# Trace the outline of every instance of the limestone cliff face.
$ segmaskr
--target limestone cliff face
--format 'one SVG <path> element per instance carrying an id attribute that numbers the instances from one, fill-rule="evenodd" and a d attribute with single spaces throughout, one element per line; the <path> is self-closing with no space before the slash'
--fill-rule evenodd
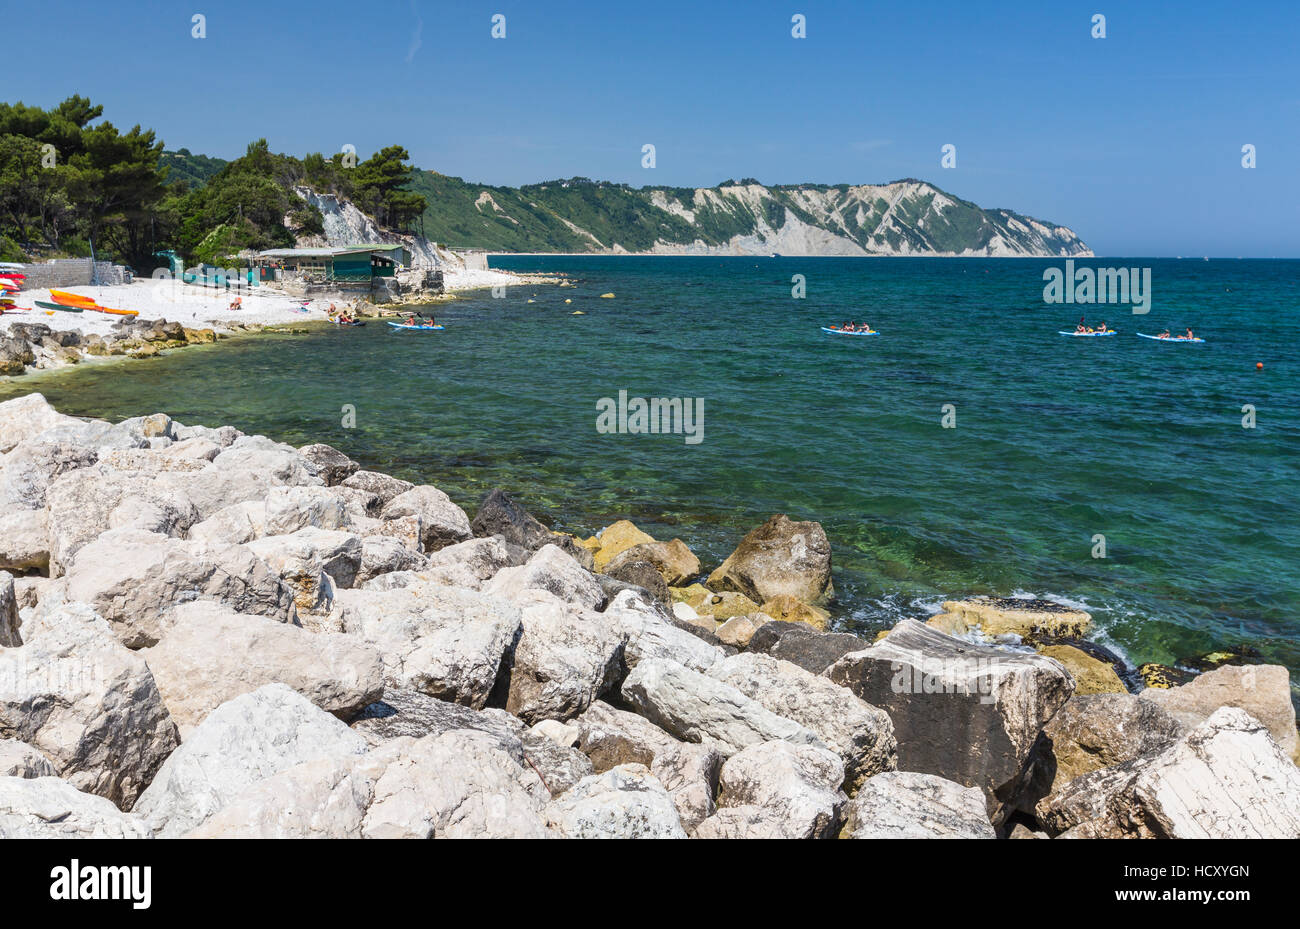
<path id="1" fill-rule="evenodd" d="M 753 182 L 708 188 L 633 188 L 578 178 L 518 188 L 489 188 L 438 175 L 436 183 L 412 185 L 430 202 L 423 221 L 431 239 L 383 229 L 348 200 L 302 187 L 294 188 L 300 197 L 321 211 L 326 235 L 299 244 L 336 245 L 403 242 L 411 251 L 415 268 L 442 269 L 464 267 L 464 255 L 436 243 L 506 252 L 567 252 L 605 254 L 893 256 L 1037 257 L 1090 257 L 1093 251 L 1069 228 L 1002 209 L 984 209 L 925 182 L 909 179 L 882 185 L 812 185 L 767 187 Z"/>
<path id="2" fill-rule="evenodd" d="M 687 243 L 660 241 L 649 251 L 665 254 L 766 254 L 772 252 L 791 255 L 928 255 L 998 257 L 1089 257 L 1093 253 L 1071 229 L 1001 209 L 987 210 L 952 196 L 925 182 L 909 180 L 880 185 L 825 187 L 767 187 L 755 184 L 696 189 L 687 204 L 672 191 L 650 190 L 651 204 L 693 224 L 716 216 L 753 217 L 752 230 L 735 234 L 723 242 L 709 243 L 702 239 Z"/>
<path id="3" fill-rule="evenodd" d="M 421 236 L 398 233 L 383 229 L 349 200 L 330 194 L 319 194 L 307 186 L 294 187 L 296 194 L 321 212 L 323 219 L 324 235 L 300 237 L 297 243 L 300 247 L 339 247 L 363 244 L 403 244 L 411 251 L 413 270 L 442 270 L 465 267 L 465 262 L 462 256 L 443 248 Z"/>
<path id="4" fill-rule="evenodd" d="M 916 178 L 878 185 L 812 185 L 766 186 L 750 180 L 706 188 L 634 187 L 582 178 L 551 181 L 517 188 L 490 187 L 427 171 L 416 174 L 410 188 L 424 195 L 429 205 L 423 217 L 425 231 L 438 241 L 504 252 L 579 252 L 603 254 L 782 255 L 880 256 L 1087 257 L 1093 253 L 1070 228 L 1003 209 L 984 209 Z"/>

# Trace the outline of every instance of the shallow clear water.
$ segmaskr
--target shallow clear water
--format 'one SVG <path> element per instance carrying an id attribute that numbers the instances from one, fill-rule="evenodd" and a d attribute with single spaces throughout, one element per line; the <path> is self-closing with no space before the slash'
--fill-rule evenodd
<path id="1" fill-rule="evenodd" d="M 1244 643 L 1300 671 L 1300 508 L 1297 504 L 1300 262 L 1104 259 L 1088 265 L 1152 267 L 1154 304 L 1146 317 L 1117 306 L 1089 316 L 1121 331 L 1109 339 L 1065 339 L 1081 308 L 1043 304 L 1043 260 L 513 257 L 494 266 L 568 273 L 578 286 L 513 288 L 500 300 L 483 291 L 437 309 L 444 333 L 395 332 L 375 322 L 362 329 L 317 328 L 307 335 L 260 335 L 143 362 L 95 366 L 0 386 L 0 397 L 39 388 L 65 412 L 114 418 L 163 410 L 184 422 L 229 423 L 298 444 L 324 440 L 373 468 L 435 483 L 472 511 L 484 490 L 503 485 L 556 527 L 586 533 L 623 516 L 662 536 L 679 535 L 712 567 L 747 530 L 775 512 L 822 521 L 835 549 L 836 614 L 845 625 L 869 632 L 907 615 L 925 616 L 942 599 L 981 593 L 1049 595 L 1088 606 L 1107 641 L 1135 662 L 1162 661 Z M 689 446 L 680 435 L 606 435 L 596 432 L 596 402 L 623 389 L 631 396 L 704 398 L 704 442 Z M 1189 325 L 1208 340 L 1204 345 L 1163 344 L 1132 335 Z M 822 333 L 818 327 L 855 318 L 883 334 L 854 340 Z M 793 274 L 806 276 L 807 298 L 791 299 Z M 957 428 L 941 428 L 943 404 L 955 405 Z M 356 405 L 356 428 L 340 427 L 343 405 Z M 1257 409 L 1258 428 L 1242 429 L 1242 407 Z M 1107 558 L 1091 557 L 1097 533 L 1106 536 Z"/>

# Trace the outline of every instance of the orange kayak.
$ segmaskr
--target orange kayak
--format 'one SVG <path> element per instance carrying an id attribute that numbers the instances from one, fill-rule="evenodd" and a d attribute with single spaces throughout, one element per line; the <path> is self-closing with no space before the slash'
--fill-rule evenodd
<path id="1" fill-rule="evenodd" d="M 95 299 L 59 290 L 50 289 L 51 301 L 62 305 L 77 306 L 91 306 L 95 305 Z"/>
<path id="2" fill-rule="evenodd" d="M 134 317 L 139 315 L 138 311 L 106 307 L 97 304 L 93 298 L 85 297 L 67 292 L 52 289 L 50 293 L 52 302 L 67 306 L 96 311 L 108 314 Z"/>

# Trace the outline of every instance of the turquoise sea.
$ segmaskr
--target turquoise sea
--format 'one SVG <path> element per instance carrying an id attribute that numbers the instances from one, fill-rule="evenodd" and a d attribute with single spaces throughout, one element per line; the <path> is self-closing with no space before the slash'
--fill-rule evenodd
<path id="1" fill-rule="evenodd" d="M 622 516 L 665 538 L 679 535 L 712 567 L 752 527 L 777 511 L 822 522 L 834 546 L 837 622 L 866 633 L 907 616 L 927 617 L 941 600 L 976 594 L 1032 594 L 1084 605 L 1099 622 L 1102 640 L 1136 665 L 1247 644 L 1300 677 L 1300 261 L 1089 259 L 1079 266 L 1151 268 L 1151 313 L 1044 304 L 1042 271 L 1063 261 L 994 259 L 861 259 L 513 256 L 492 262 L 507 269 L 565 273 L 576 286 L 513 287 L 499 299 L 486 290 L 436 308 L 444 333 L 395 332 L 385 325 L 248 337 L 144 362 L 91 366 L 0 386 L 0 398 L 37 388 L 67 413 L 115 418 L 163 410 L 185 422 L 228 423 L 290 442 L 328 441 L 371 468 L 437 484 L 470 511 L 487 488 L 505 486 L 555 527 L 586 534 Z M 624 390 L 632 397 L 704 398 L 704 440 L 692 446 L 680 435 L 609 435 L 596 432 L 596 402 Z M 1120 332 L 1107 339 L 1064 338 L 1085 309 Z M 853 339 L 824 334 L 819 327 L 849 319 L 869 322 L 881 336 Z M 1192 326 L 1206 344 L 1165 344 L 1134 336 Z M 356 427 L 340 426 L 345 403 L 356 407 Z M 793 275 L 805 276 L 806 298 L 792 298 Z M 945 403 L 955 409 L 956 429 L 941 426 Z M 1255 407 L 1256 429 L 1242 428 L 1246 404 Z M 1098 534 L 1105 537 L 1106 558 L 1093 558 Z"/>

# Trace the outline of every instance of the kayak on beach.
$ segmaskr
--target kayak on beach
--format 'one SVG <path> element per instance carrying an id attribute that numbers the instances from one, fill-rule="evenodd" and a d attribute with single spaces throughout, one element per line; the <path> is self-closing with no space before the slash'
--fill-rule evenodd
<path id="1" fill-rule="evenodd" d="M 93 298 L 78 295 L 58 290 L 51 289 L 50 293 L 56 309 L 80 308 L 80 310 L 88 309 L 111 315 L 129 316 L 134 317 L 139 315 L 139 311 L 131 310 L 126 310 L 98 305 Z"/>
<path id="2" fill-rule="evenodd" d="M 396 329 L 403 329 L 426 330 L 430 331 L 435 330 L 443 330 L 445 326 L 439 325 L 412 325 L 401 323 L 390 322 L 386 324 Z"/>
<path id="3" fill-rule="evenodd" d="M 873 336 L 881 334 L 877 330 L 857 331 L 842 330 L 836 327 L 826 327 L 821 327 L 823 332 L 846 336 Z"/>
<path id="4" fill-rule="evenodd" d="M 1094 337 L 1113 336 L 1118 333 L 1114 330 L 1108 330 L 1104 332 L 1081 332 L 1059 331 L 1059 334 L 1063 336 L 1086 337 Z"/>
<path id="5" fill-rule="evenodd" d="M 77 313 L 83 312 L 85 308 L 78 306 L 61 305 L 61 304 L 37 300 L 35 301 L 36 306 L 46 309 Z"/>
<path id="6" fill-rule="evenodd" d="M 1172 336 L 1162 336 L 1137 333 L 1139 337 L 1165 342 L 1188 342 L 1203 343 L 1205 340 L 1199 337 L 1190 338 L 1183 336 L 1176 337 Z"/>

